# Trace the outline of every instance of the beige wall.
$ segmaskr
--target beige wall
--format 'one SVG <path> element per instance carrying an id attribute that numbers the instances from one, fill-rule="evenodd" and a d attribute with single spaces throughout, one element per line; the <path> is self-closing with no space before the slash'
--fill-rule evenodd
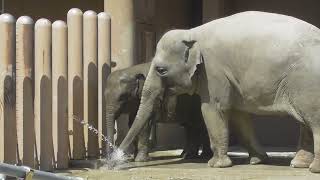
<path id="1" fill-rule="evenodd" d="M 93 10 L 97 12 L 103 12 L 103 0 L 5 0 L 5 12 L 13 15 L 17 18 L 23 15 L 29 15 L 35 20 L 39 18 L 47 18 L 52 21 L 57 20 L 66 20 L 66 15 L 69 9 L 74 8 L 79 8 L 84 11 L 89 10 Z"/>

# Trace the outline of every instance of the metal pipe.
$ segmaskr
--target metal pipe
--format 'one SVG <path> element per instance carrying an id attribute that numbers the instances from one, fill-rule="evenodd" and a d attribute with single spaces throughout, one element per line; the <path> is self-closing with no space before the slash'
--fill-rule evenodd
<path id="1" fill-rule="evenodd" d="M 83 180 L 83 178 L 77 177 L 73 177 L 63 176 L 52 173 L 36 170 L 30 168 L 25 166 L 18 166 L 2 163 L 0 163 L 0 174 L 5 174 L 3 175 L 19 178 L 24 178 L 27 180 L 35 179 L 42 180 Z"/>

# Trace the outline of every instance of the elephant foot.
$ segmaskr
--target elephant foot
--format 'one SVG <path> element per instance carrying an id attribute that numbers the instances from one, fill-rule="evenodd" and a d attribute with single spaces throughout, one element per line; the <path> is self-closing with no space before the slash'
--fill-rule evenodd
<path id="1" fill-rule="evenodd" d="M 150 160 L 150 158 L 147 152 L 138 152 L 135 158 L 135 162 L 146 162 Z"/>
<path id="2" fill-rule="evenodd" d="M 262 154 L 254 155 L 250 156 L 250 161 L 249 161 L 251 165 L 254 165 L 264 163 L 268 158 L 267 154 L 266 153 Z"/>
<path id="3" fill-rule="evenodd" d="M 308 168 L 312 162 L 314 158 L 314 157 L 313 153 L 303 150 L 299 150 L 292 161 L 291 162 L 290 166 L 296 168 Z"/>
<path id="4" fill-rule="evenodd" d="M 314 159 L 312 163 L 310 164 L 309 168 L 310 172 L 315 173 L 320 173 L 320 160 L 318 159 Z"/>
<path id="5" fill-rule="evenodd" d="M 228 167 L 232 166 L 232 162 L 230 158 L 226 155 L 219 157 L 213 157 L 208 161 L 208 165 L 209 167 L 220 168 Z"/>

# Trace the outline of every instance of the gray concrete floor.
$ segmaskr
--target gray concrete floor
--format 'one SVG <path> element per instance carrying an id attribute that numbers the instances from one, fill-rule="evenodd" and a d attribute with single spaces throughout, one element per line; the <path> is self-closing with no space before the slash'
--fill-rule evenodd
<path id="1" fill-rule="evenodd" d="M 249 179 L 276 180 L 290 179 L 291 180 L 320 180 L 320 174 L 316 174 L 310 173 L 308 169 L 304 169 L 291 168 L 289 165 L 291 160 L 294 155 L 294 152 L 287 152 L 285 153 L 277 151 L 268 151 L 269 159 L 267 164 L 259 165 L 248 165 L 247 160 L 248 162 L 247 154 L 238 149 L 236 149 L 228 153 L 234 163 L 234 166 L 229 168 L 211 168 L 207 167 L 207 161 L 199 160 L 183 160 L 178 156 L 181 152 L 181 150 L 159 151 L 151 153 L 152 161 L 144 163 L 140 163 L 130 162 L 122 165 L 120 170 L 108 170 L 103 167 L 97 170 L 87 169 L 76 169 L 56 172 L 59 174 L 82 177 L 86 179 L 126 180 L 124 179 L 137 180 L 187 180 L 225 180 L 234 179 L 238 180 Z"/>

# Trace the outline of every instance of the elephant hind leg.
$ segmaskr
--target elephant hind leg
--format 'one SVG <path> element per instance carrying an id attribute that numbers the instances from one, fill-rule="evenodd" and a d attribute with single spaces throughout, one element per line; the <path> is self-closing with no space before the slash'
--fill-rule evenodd
<path id="1" fill-rule="evenodd" d="M 300 128 L 300 132 L 298 148 L 297 152 L 294 158 L 291 162 L 291 166 L 297 168 L 307 168 L 312 162 L 314 157 L 313 150 L 313 139 L 311 130 L 305 125 L 301 123 Z"/>
<path id="2" fill-rule="evenodd" d="M 237 137 L 239 137 L 239 141 L 248 151 L 249 152 L 250 164 L 258 164 L 262 163 L 267 159 L 267 155 L 266 153 L 258 142 L 255 135 L 254 128 L 252 122 L 252 120 L 249 114 L 241 111 L 238 111 L 234 110 L 232 114 L 232 120 L 230 124 L 231 124 L 232 128 L 236 134 Z"/>
<path id="3" fill-rule="evenodd" d="M 314 173 L 320 173 L 320 124 L 317 122 L 311 125 L 310 126 L 312 130 L 314 143 L 314 157 L 312 162 L 309 167 L 309 170 Z"/>

